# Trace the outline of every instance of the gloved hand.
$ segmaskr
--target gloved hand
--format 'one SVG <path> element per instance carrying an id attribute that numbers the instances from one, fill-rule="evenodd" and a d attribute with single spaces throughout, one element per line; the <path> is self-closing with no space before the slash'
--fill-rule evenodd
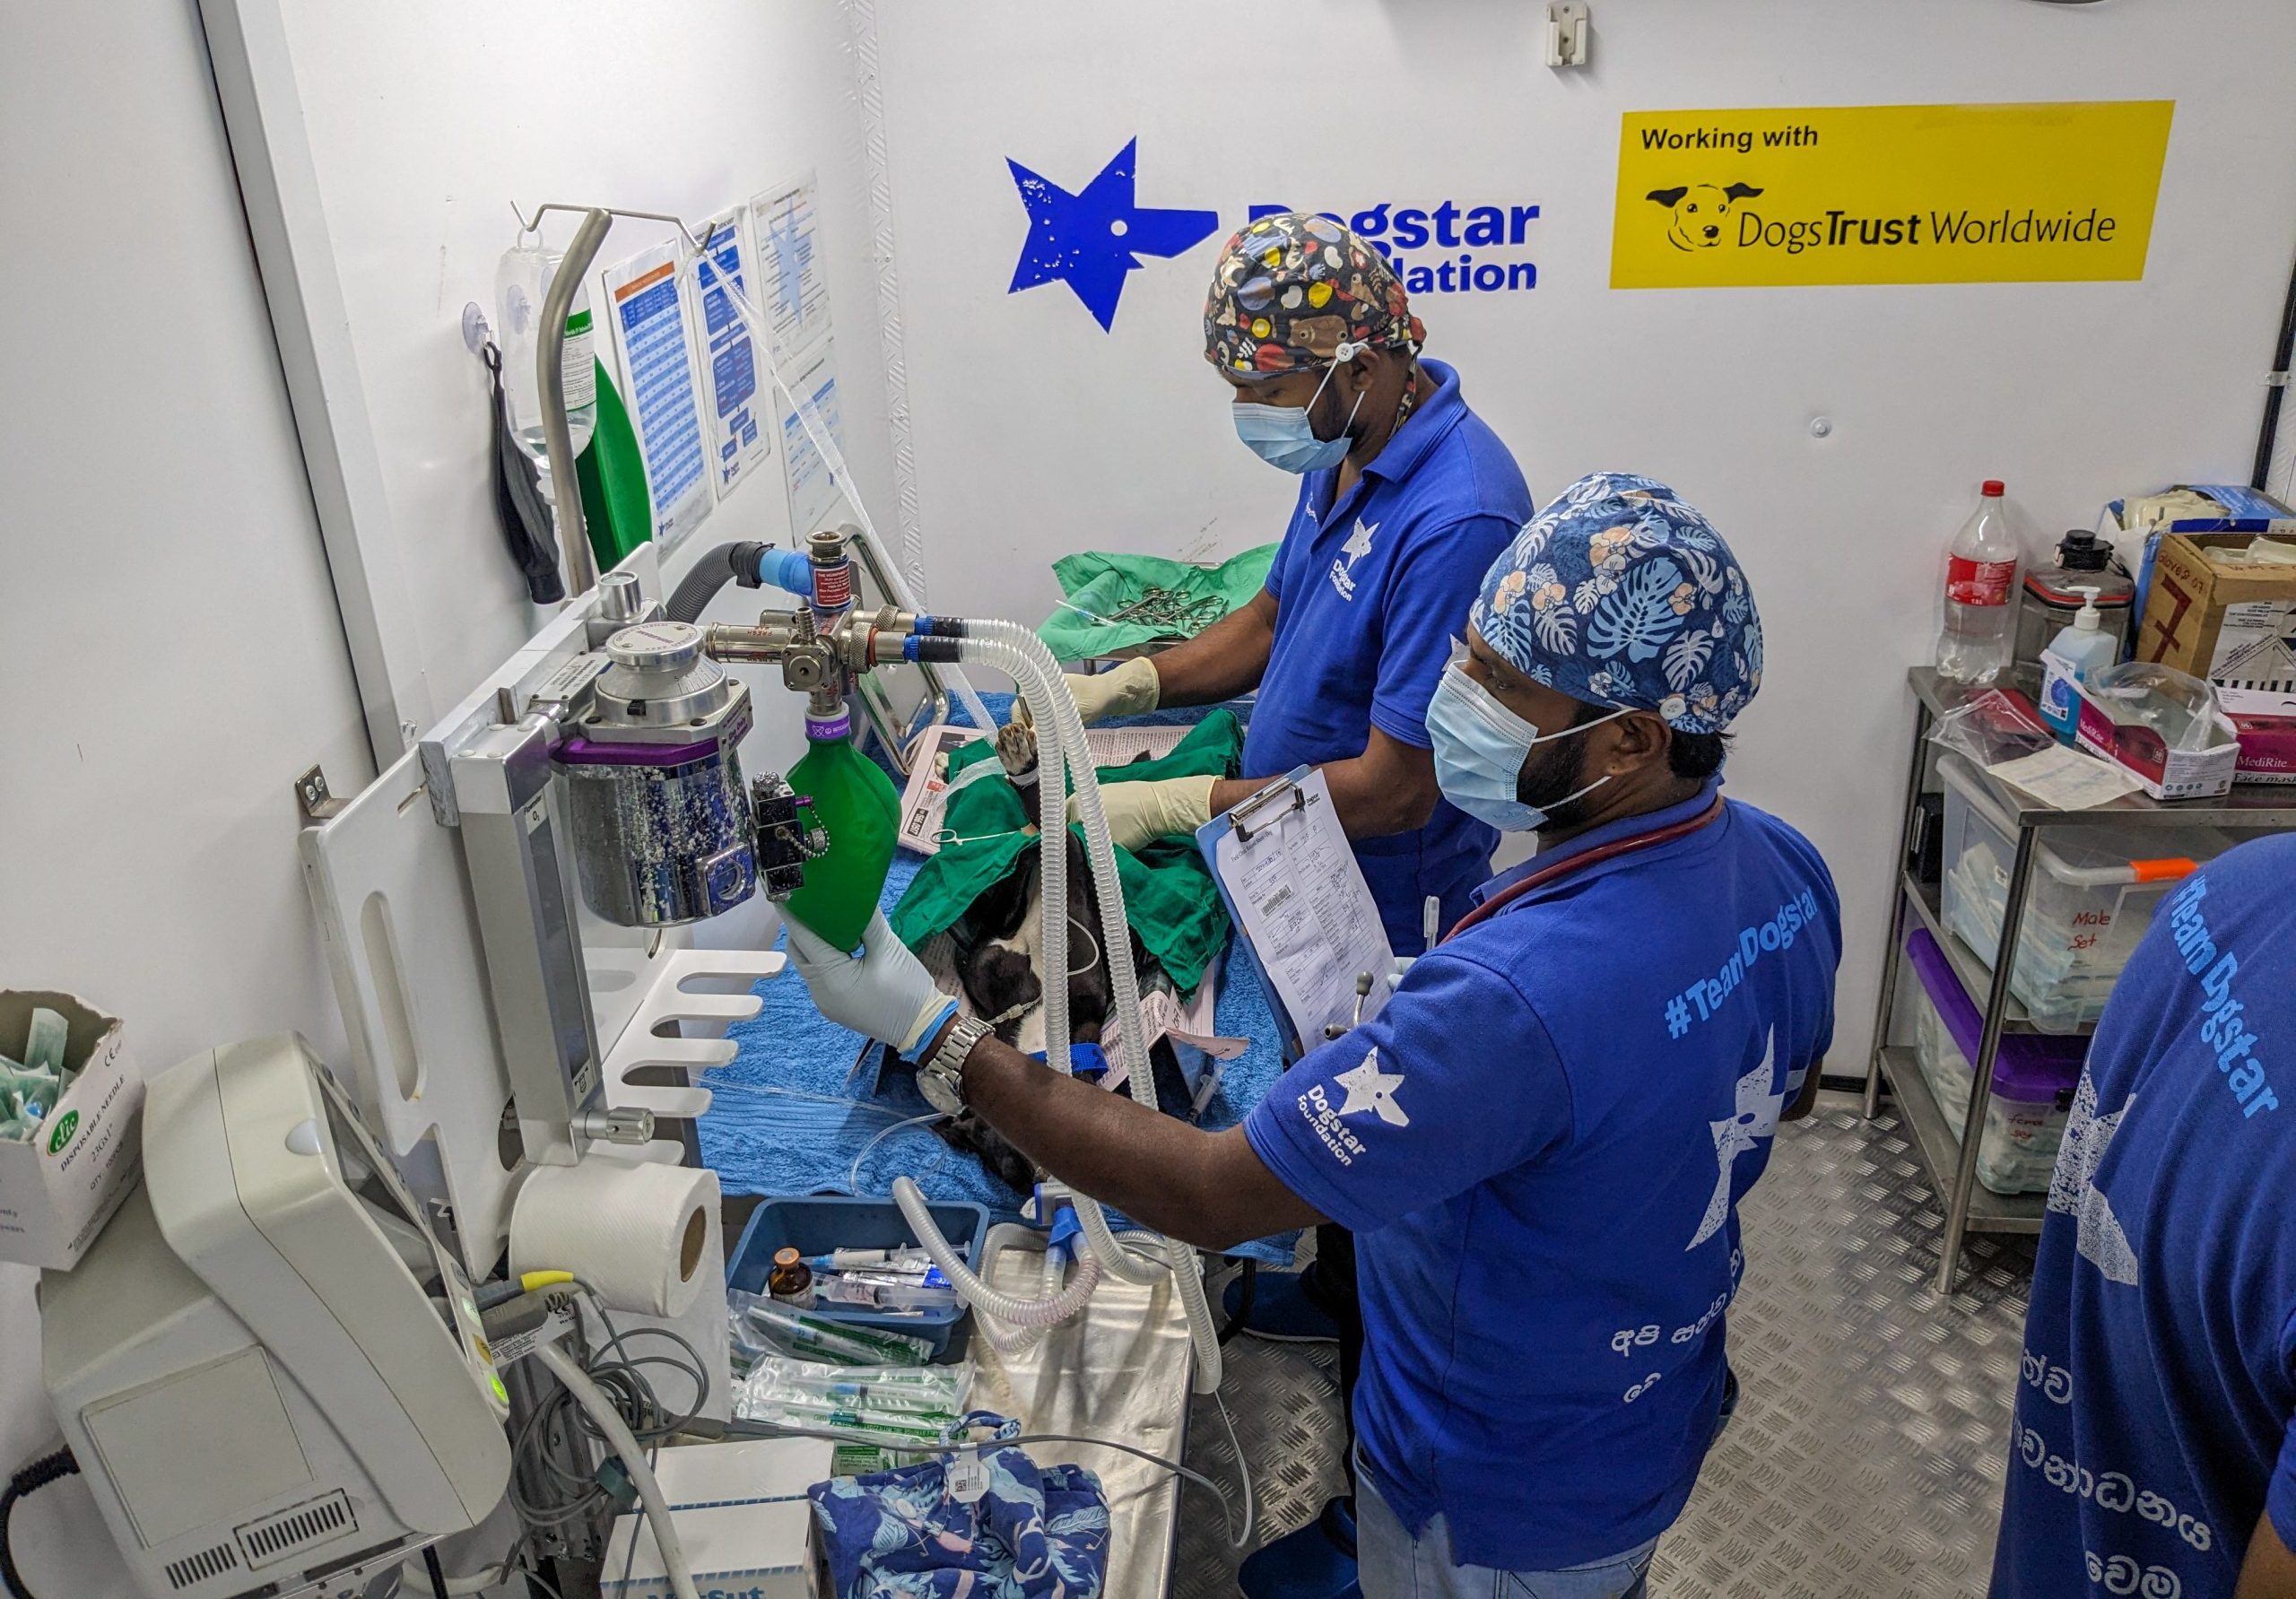
<path id="1" fill-rule="evenodd" d="M 1216 778 L 1210 776 L 1193 776 L 1155 780 L 1109 782 L 1099 790 L 1113 845 L 1135 851 L 1160 838 L 1193 833 L 1211 819 L 1210 803 Z M 1078 820 L 1077 804 L 1073 796 L 1068 804 L 1071 822 Z"/>
<path id="2" fill-rule="evenodd" d="M 1158 708 L 1161 686 L 1153 663 L 1146 657 L 1135 657 L 1106 673 L 1066 675 L 1065 682 L 1076 701 L 1083 722 L 1089 726 L 1109 717 L 1142 715 Z M 1014 717 L 1025 725 L 1034 725 L 1024 699 L 1015 700 Z"/>
<path id="3" fill-rule="evenodd" d="M 864 936 L 864 953 L 858 958 L 829 943 L 792 917 L 787 919 L 789 954 L 824 1018 L 894 1047 L 900 1054 L 909 1055 L 956 1003 L 940 990 L 918 958 L 899 940 L 881 911 L 874 916 Z"/>

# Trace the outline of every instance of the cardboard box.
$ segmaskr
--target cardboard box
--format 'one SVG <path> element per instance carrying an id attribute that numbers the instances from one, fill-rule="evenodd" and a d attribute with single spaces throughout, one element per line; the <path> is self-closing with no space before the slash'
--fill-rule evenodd
<path id="1" fill-rule="evenodd" d="M 2083 692 L 2081 700 L 2075 734 L 2080 746 L 2120 765 L 2136 778 L 2145 793 L 2158 801 L 2219 797 L 2231 788 L 2241 746 L 2232 739 L 2202 751 L 2170 750 L 2155 730 L 2142 723 L 2119 724 L 2101 704 Z"/>
<path id="2" fill-rule="evenodd" d="M 2296 692 L 2220 688 L 2220 700 L 2239 736 L 2238 781 L 2296 785 Z"/>
<path id="3" fill-rule="evenodd" d="M 64 1064 L 77 1073 L 31 1142 L 0 1142 L 0 1259 L 58 1270 L 73 1267 L 107 1223 L 140 1173 L 144 1080 L 124 1047 L 122 1023 L 75 995 L 57 992 L 0 990 L 0 1054 L 19 1059 L 26 1047 L 32 1011 L 44 1007 L 63 1014 L 70 1026 Z"/>
<path id="4" fill-rule="evenodd" d="M 806 1489 L 832 1476 L 832 1446 L 824 1439 L 793 1438 L 664 1447 L 654 1458 L 654 1467 L 699 1592 L 731 1599 L 817 1599 L 815 1529 Z M 616 1518 L 599 1580 L 602 1599 L 674 1599 L 657 1546 L 642 1511 Z"/>
<path id="5" fill-rule="evenodd" d="M 2162 538 L 2156 554 L 2135 652 L 2137 659 L 2166 665 L 2222 685 L 2296 692 L 2296 568 L 2267 565 L 2246 569 L 2222 566 L 2208 559 L 2208 550 L 2245 547 L 2257 534 L 2241 533 L 2172 533 Z"/>

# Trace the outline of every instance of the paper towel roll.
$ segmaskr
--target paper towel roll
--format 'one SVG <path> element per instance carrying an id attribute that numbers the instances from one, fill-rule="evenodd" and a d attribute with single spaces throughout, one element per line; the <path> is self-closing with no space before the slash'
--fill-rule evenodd
<path id="1" fill-rule="evenodd" d="M 512 1273 L 549 1270 L 570 1271 L 595 1289 L 610 1308 L 650 1316 L 676 1317 L 691 1303 L 700 1288 L 709 1237 L 709 1216 L 719 1205 L 720 1187 L 715 1170 L 652 1163 L 625 1163 L 595 1155 L 572 1167 L 545 1166 L 534 1169 L 517 1192 L 509 1225 Z"/>

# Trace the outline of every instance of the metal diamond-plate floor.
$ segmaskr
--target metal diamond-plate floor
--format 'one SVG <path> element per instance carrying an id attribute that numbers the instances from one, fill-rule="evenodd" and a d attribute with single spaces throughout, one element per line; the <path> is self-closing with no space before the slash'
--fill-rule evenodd
<path id="1" fill-rule="evenodd" d="M 1888 1113 L 1870 1123 L 1830 1094 L 1809 1121 L 1782 1130 L 1770 1169 L 1743 1211 L 1749 1267 L 1730 1318 L 1730 1348 L 1744 1395 L 1736 1417 L 1709 1457 L 1692 1504 L 1660 1544 L 1650 1586 L 1657 1599 L 1952 1599 L 1982 1592 L 1989 1571 L 2031 1263 L 2031 1239 L 1973 1236 L 1959 1294 L 1944 1300 L 1930 1287 L 1942 1216 L 1909 1140 Z M 1303 1525 L 1340 1486 L 1335 1349 L 1238 1339 L 1231 1343 L 1225 1394 L 1252 1464 L 1264 1541 Z M 1185 1495 L 1174 1594 L 1183 1599 L 1233 1599 L 1236 1560 L 1207 1497 Z M 1234 1482 L 1234 1458 L 1216 1411 L 1200 1399 L 1190 1424 L 1189 1463 L 1224 1484 Z"/>

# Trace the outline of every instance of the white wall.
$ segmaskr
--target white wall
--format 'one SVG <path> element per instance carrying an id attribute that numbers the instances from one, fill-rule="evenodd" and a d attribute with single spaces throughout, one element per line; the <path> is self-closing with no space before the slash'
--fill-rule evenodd
<path id="1" fill-rule="evenodd" d="M 492 309 L 496 261 L 517 234 L 510 207 L 559 201 L 678 214 L 695 222 L 778 181 L 815 170 L 847 423 L 846 451 L 874 508 L 891 506 L 890 457 L 859 135 L 842 7 L 801 0 L 672 0 L 639 7 L 608 0 L 511 0 L 478 8 L 449 0 L 362 6 L 287 0 L 283 12 L 355 351 L 420 635 L 420 655 L 442 714 L 531 634 L 540 619 L 503 552 L 490 492 L 486 372 L 461 343 L 459 314 L 468 300 Z M 732 539 L 787 537 L 778 441 L 772 458 L 735 491 L 666 562 L 671 582 L 702 548 Z M 597 259 L 607 266 L 672 235 L 660 224 L 618 219 Z M 590 285 L 609 368 L 602 290 Z M 556 218 L 549 237 L 562 244 L 573 219 Z"/>
<path id="2" fill-rule="evenodd" d="M 1517 294 L 1422 296 L 1431 354 L 1458 363 L 1468 397 L 1515 448 L 1537 493 L 1605 466 L 1656 474 L 1709 512 L 1750 568 L 1767 623 L 1770 671 L 1731 767 L 1732 792 L 1785 814 L 1813 836 L 1844 886 L 1848 929 L 1836 1069 L 1863 1069 L 1910 712 L 1901 675 L 1929 651 L 1939 552 L 1986 475 L 2005 476 L 2033 539 L 2092 521 L 2104 499 L 2177 481 L 2246 478 L 2296 230 L 2296 106 L 2283 91 L 2296 8 L 2188 0 L 2166 29 L 2160 5 L 1961 0 L 1891 7 L 1796 0 L 1723 6 L 1690 0 L 1595 0 L 1595 67 L 1562 74 L 1539 65 L 1535 5 L 1521 0 L 1331 0 L 1295 24 L 1265 28 L 1217 0 L 1128 8 L 988 0 L 953 9 L 910 1 L 881 5 L 923 516 L 935 604 L 1043 616 L 1056 593 L 1048 561 L 1076 546 L 1223 554 L 1279 535 L 1292 486 L 1235 444 L 1222 386 L 1201 362 L 1200 304 L 1218 242 L 1259 201 L 1349 213 L 1377 203 L 1536 202 L 1539 288 Z M 2179 103 L 2147 272 L 2143 282 L 1616 292 L 1607 287 L 1620 115 L 1633 109 L 2171 97 Z M 1142 204 L 1219 208 L 1224 229 L 1187 255 L 1135 272 L 1106 336 L 1062 284 L 1005 293 L 1028 227 L 1005 159 L 1077 189 L 1136 134 Z"/>
<path id="3" fill-rule="evenodd" d="M 358 704 L 196 15 L 185 0 L 136 0 L 98 6 L 6 5 L 0 66 L 0 348 L 10 352 L 0 392 L 0 848 L 8 909 L 0 918 L 0 985 L 74 989 L 125 1018 L 133 1051 L 148 1073 L 221 1041 L 292 1026 L 340 1058 L 342 1035 L 298 874 L 291 778 L 315 761 L 352 788 L 370 776 Z M 19 1560 L 37 1592 L 104 1599 L 134 1592 L 77 1481 L 48 1489 L 17 1514 Z M 12 1472 L 56 1438 L 39 1381 L 31 1269 L 0 1264 L 0 1470 Z"/>

